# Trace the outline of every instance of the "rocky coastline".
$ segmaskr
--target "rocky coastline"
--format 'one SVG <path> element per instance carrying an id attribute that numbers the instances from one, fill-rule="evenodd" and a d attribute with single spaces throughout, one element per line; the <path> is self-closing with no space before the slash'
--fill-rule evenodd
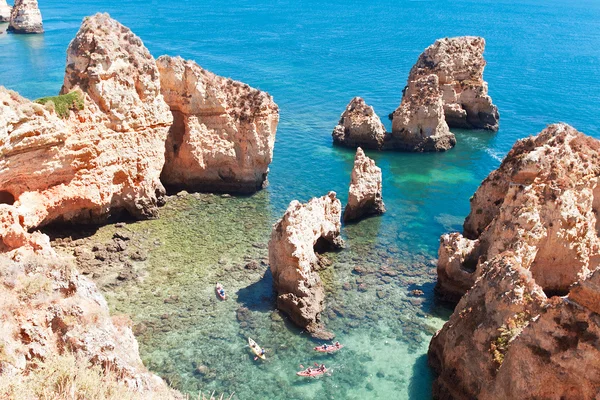
<path id="1" fill-rule="evenodd" d="M 10 18 L 12 11 L 12 7 L 7 4 L 6 0 L 0 0 L 0 22 L 10 22 Z"/>
<path id="2" fill-rule="evenodd" d="M 6 31 L 18 34 L 40 34 L 44 32 L 41 12 L 40 11 L 37 0 L 16 0 L 10 14 L 9 25 Z M 0 13 L 2 9 L 6 10 L 6 1 L 4 1 L 4 5 L 0 4 Z"/>
<path id="3" fill-rule="evenodd" d="M 460 299 L 451 318 L 430 342 L 429 362 L 438 375 L 434 383 L 435 399 L 560 398 L 593 398 L 598 396 L 599 376 L 589 372 L 597 369 L 598 352 L 597 343 L 600 331 L 596 302 L 598 298 L 598 253 L 599 249 L 597 199 L 600 174 L 600 142 L 563 123 L 548 127 L 538 135 L 518 141 L 498 169 L 490 174 L 471 199 L 471 212 L 464 222 L 464 234 L 442 235 L 439 252 L 437 292 L 450 301 Z"/>

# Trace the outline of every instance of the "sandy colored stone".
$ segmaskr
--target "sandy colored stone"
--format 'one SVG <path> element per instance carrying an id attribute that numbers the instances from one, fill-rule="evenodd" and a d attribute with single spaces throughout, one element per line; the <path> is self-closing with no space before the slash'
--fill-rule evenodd
<path id="1" fill-rule="evenodd" d="M 431 341 L 428 360 L 438 375 L 434 383 L 434 397 L 438 399 L 464 399 L 533 398 L 566 399 L 596 398 L 600 394 L 599 353 L 600 321 L 598 317 L 600 294 L 600 243 L 597 232 L 600 191 L 598 180 L 600 176 L 600 141 L 587 136 L 564 124 L 556 124 L 548 127 L 537 136 L 519 140 L 499 167 L 486 178 L 471 200 L 471 212 L 465 221 L 464 236 L 457 233 L 442 236 L 439 253 L 437 292 L 450 301 L 461 298 L 451 318 Z"/>
<path id="2" fill-rule="evenodd" d="M 356 147 L 360 146 L 369 149 L 382 149 L 386 134 L 385 128 L 377 114 L 375 114 L 373 107 L 367 105 L 363 99 L 359 97 L 355 97 L 350 102 L 341 116 L 337 126 L 334 129 L 332 136 L 335 144 L 348 147 Z"/>
<path id="3" fill-rule="evenodd" d="M 382 199 L 382 176 L 381 169 L 375 165 L 375 161 L 366 156 L 363 150 L 359 147 L 356 152 L 349 191 L 348 202 L 344 210 L 343 218 L 344 222 L 357 220 L 365 216 L 381 214 L 385 212 L 385 206 Z"/>
<path id="4" fill-rule="evenodd" d="M 393 114 L 391 141 L 387 147 L 408 151 L 421 152 L 444 151 L 453 147 L 456 142 L 455 136 L 450 132 L 444 117 L 443 101 L 438 78 L 434 73 L 426 76 L 410 77 L 401 104 Z"/>
<path id="5" fill-rule="evenodd" d="M 0 22 L 9 22 L 12 11 L 12 7 L 7 4 L 6 0 L 0 0 Z"/>
<path id="6" fill-rule="evenodd" d="M 334 191 L 325 196 L 311 199 L 308 203 L 302 204 L 295 200 L 291 202 L 283 217 L 274 225 L 269 244 L 269 261 L 277 295 L 277 308 L 289 315 L 294 323 L 312 333 L 318 333 L 323 330 L 320 321 L 320 315 L 324 307 L 324 288 L 317 271 L 320 267 L 317 252 L 343 247 L 343 242 L 340 236 L 341 220 L 341 204 Z"/>
<path id="7" fill-rule="evenodd" d="M 51 107 L 35 104 L 13 92 L 0 87 L 0 202 L 14 206 L 21 217 L 21 225 L 25 230 L 54 222 L 100 222 L 124 209 L 135 218 L 157 217 L 158 205 L 163 201 L 164 189 L 159 178 L 164 162 L 164 144 L 172 119 L 169 108 L 162 98 L 156 65 L 148 51 L 134 34 L 104 13 L 85 19 L 79 32 L 68 48 L 68 62 L 63 92 L 78 89 L 84 90 L 85 105 L 83 110 L 71 112 L 70 117 L 64 120 L 58 117 Z"/>
<path id="8" fill-rule="evenodd" d="M 194 62 L 175 57 L 162 56 L 157 60 L 163 94 L 174 116 L 174 122 L 168 137 L 166 147 L 166 163 L 161 178 L 165 185 L 178 189 L 251 193 L 260 189 L 265 183 L 272 158 L 279 115 L 279 109 L 269 94 L 251 87 L 244 83 L 218 76 L 202 68 Z"/>
<path id="9" fill-rule="evenodd" d="M 446 123 L 451 127 L 470 129 L 484 129 L 498 131 L 499 114 L 488 93 L 488 85 L 483 79 L 483 73 L 486 62 L 483 56 L 485 48 L 485 41 L 482 37 L 465 36 L 459 37 L 438 39 L 421 54 L 417 62 L 410 71 L 408 82 L 434 73 L 438 78 L 443 100 Z"/>
<path id="10" fill-rule="evenodd" d="M 8 32 L 28 34 L 38 34 L 44 32 L 43 27 L 42 16 L 38 6 L 37 0 L 15 0 L 10 16 L 10 23 L 8 28 Z M 3 4 L 7 4 L 5 0 Z M 2 8 L 0 4 L 0 12 Z"/>

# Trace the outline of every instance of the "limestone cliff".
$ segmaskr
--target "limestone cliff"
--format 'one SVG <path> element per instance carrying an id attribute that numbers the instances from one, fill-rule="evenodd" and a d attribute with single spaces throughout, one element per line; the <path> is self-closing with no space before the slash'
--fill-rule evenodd
<path id="1" fill-rule="evenodd" d="M 592 399 L 600 395 L 599 353 L 597 344 L 600 333 L 600 321 L 598 317 L 600 245 L 598 226 L 600 162 L 600 141 L 584 135 L 566 124 L 550 125 L 537 136 L 518 141 L 497 170 L 488 176 L 471 200 L 471 212 L 465 221 L 464 234 L 444 235 L 441 240 L 438 268 L 438 292 L 452 301 L 462 297 L 450 319 L 431 341 L 428 358 L 438 376 L 434 384 L 434 396 L 439 399 L 487 399 L 510 398 Z"/>
<path id="2" fill-rule="evenodd" d="M 62 93 L 81 88 L 84 105 L 82 110 L 74 109 L 66 119 L 59 118 L 51 104 L 43 106 L 29 101 L 10 91 L 0 87 L 0 201 L 15 208 L 24 230 L 57 221 L 99 222 L 123 209 L 136 218 L 155 217 L 164 193 L 159 177 L 164 163 L 164 143 L 173 118 L 160 93 L 160 84 L 156 64 L 140 40 L 127 29 L 107 16 L 99 14 L 85 19 L 78 34 L 69 47 L 67 69 Z"/>
<path id="3" fill-rule="evenodd" d="M 345 222 L 357 220 L 365 216 L 381 214 L 385 212 L 385 206 L 382 199 L 382 176 L 381 169 L 375 165 L 375 161 L 366 156 L 363 150 L 359 147 L 356 152 L 349 191 L 348 202 L 344 210 L 343 217 Z"/>
<path id="4" fill-rule="evenodd" d="M 6 0 L 0 0 L 0 22 L 9 22 L 12 10 L 12 6 L 11 8 L 7 3 Z"/>
<path id="5" fill-rule="evenodd" d="M 269 244 L 269 261 L 277 296 L 277 307 L 289 315 L 293 322 L 314 334 L 323 334 L 323 328 L 320 324 L 320 314 L 324 307 L 324 289 L 317 271 L 320 267 L 317 253 L 333 248 L 340 248 L 343 244 L 340 234 L 341 222 L 341 204 L 334 191 L 320 198 L 314 198 L 304 205 L 295 200 L 291 202 L 283 217 L 274 225 Z"/>
<path id="6" fill-rule="evenodd" d="M 10 23 L 8 28 L 8 32 L 30 34 L 38 34 L 44 32 L 43 27 L 42 16 L 38 6 L 37 0 L 15 0 L 15 2 L 10 15 Z"/>
<path id="7" fill-rule="evenodd" d="M 278 107 L 270 95 L 240 82 L 218 76 L 202 68 L 194 62 L 175 57 L 162 56 L 157 60 L 163 94 L 174 116 L 174 122 L 168 137 L 166 147 L 166 162 L 161 177 L 163 183 L 169 187 L 197 190 L 251 193 L 260 189 L 265 183 L 272 158 L 279 115 Z"/>
<path id="8" fill-rule="evenodd" d="M 375 113 L 373 107 L 367 105 L 363 99 L 359 97 L 355 97 L 350 102 L 341 116 L 339 121 L 332 134 L 334 143 L 338 145 L 350 147 L 356 147 L 360 146 L 369 149 L 382 149 L 386 134 L 385 128 L 381 122 L 380 118 Z"/>

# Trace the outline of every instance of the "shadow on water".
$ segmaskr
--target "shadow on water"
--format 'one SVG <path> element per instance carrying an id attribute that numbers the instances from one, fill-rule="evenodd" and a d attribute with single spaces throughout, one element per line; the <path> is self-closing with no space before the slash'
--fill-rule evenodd
<path id="1" fill-rule="evenodd" d="M 433 379 L 433 373 L 428 364 L 427 355 L 425 354 L 417 358 L 414 364 L 408 390 L 408 398 L 411 400 L 416 400 L 429 399 L 433 396 L 431 391 Z"/>
<path id="2" fill-rule="evenodd" d="M 242 306 L 247 308 L 252 311 L 267 312 L 274 310 L 276 307 L 276 296 L 273 287 L 273 278 L 270 269 L 267 268 L 262 278 L 251 284 L 237 291 L 237 300 Z"/>

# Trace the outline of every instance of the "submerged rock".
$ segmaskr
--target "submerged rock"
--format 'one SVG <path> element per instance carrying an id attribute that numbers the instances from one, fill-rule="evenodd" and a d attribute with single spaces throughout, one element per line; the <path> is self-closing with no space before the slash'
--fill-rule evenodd
<path id="1" fill-rule="evenodd" d="M 462 37 L 446 38 L 437 40 L 421 54 L 417 62 L 410 71 L 409 82 L 424 76 L 434 74 L 438 77 L 442 95 L 446 122 L 451 127 L 470 129 L 484 129 L 498 131 L 499 116 L 497 107 L 493 104 L 488 92 L 487 82 L 483 81 L 483 73 L 486 62 L 483 56 L 485 41 L 482 37 L 464 36 Z"/>
<path id="2" fill-rule="evenodd" d="M 452 299 L 464 294 L 450 319 L 430 342 L 429 362 L 438 375 L 434 383 L 434 397 L 439 399 L 558 398 L 596 398 L 600 382 L 600 375 L 592 371 L 600 370 L 600 353 L 597 343 L 600 333 L 600 321 L 597 316 L 600 293 L 600 240 L 597 235 L 600 168 L 600 141 L 584 135 L 566 124 L 550 125 L 537 136 L 518 141 L 498 169 L 488 176 L 471 200 L 471 212 L 465 221 L 464 234 L 445 235 L 440 246 L 437 292 Z"/>
<path id="3" fill-rule="evenodd" d="M 302 204 L 297 201 L 292 201 L 282 218 L 274 225 L 269 244 L 269 259 L 275 287 L 278 294 L 277 307 L 290 316 L 292 321 L 309 332 L 324 337 L 328 337 L 320 323 L 320 315 L 324 307 L 324 289 L 319 275 L 316 271 L 319 267 L 319 260 L 316 252 L 343 247 L 343 242 L 340 236 L 341 220 L 341 204 L 334 191 L 329 194 L 320 198 L 313 198 L 308 203 Z"/>
<path id="4" fill-rule="evenodd" d="M 344 210 L 343 218 L 345 222 L 357 220 L 365 216 L 381 214 L 385 212 L 385 206 L 382 199 L 382 176 L 381 169 L 375 165 L 374 161 L 365 155 L 363 150 L 359 147 L 356 152 L 349 191 L 348 202 Z"/>
<path id="5" fill-rule="evenodd" d="M 39 9 L 37 0 L 15 0 L 15 2 L 10 15 L 10 23 L 8 28 L 8 32 L 28 34 L 37 34 L 44 33 L 41 13 Z M 5 4 L 7 2 L 2 0 Z"/>
<path id="6" fill-rule="evenodd" d="M 456 144 L 455 136 L 450 132 L 444 117 L 442 94 L 439 85 L 439 80 L 435 74 L 410 79 L 399 108 L 393 114 L 391 141 L 387 146 L 406 151 L 423 152 L 448 150 Z"/>
<path id="7" fill-rule="evenodd" d="M 357 147 L 359 146 L 370 149 L 382 149 L 384 142 L 386 133 L 385 128 L 380 119 L 374 111 L 373 107 L 367 105 L 363 99 L 359 97 L 355 97 L 350 102 L 341 116 L 337 126 L 334 129 L 332 136 L 335 144 L 350 147 Z"/>
<path id="8" fill-rule="evenodd" d="M 9 22 L 12 10 L 12 7 L 7 4 L 6 0 L 0 0 L 0 22 Z"/>
<path id="9" fill-rule="evenodd" d="M 174 120 L 166 145 L 166 162 L 161 177 L 164 184 L 172 187 L 203 191 L 219 191 L 249 193 L 259 190 L 265 183 L 272 158 L 279 115 L 279 109 L 270 95 L 240 82 L 218 76 L 202 68 L 194 62 L 175 57 L 162 56 L 157 60 L 163 94 L 173 114 Z"/>

